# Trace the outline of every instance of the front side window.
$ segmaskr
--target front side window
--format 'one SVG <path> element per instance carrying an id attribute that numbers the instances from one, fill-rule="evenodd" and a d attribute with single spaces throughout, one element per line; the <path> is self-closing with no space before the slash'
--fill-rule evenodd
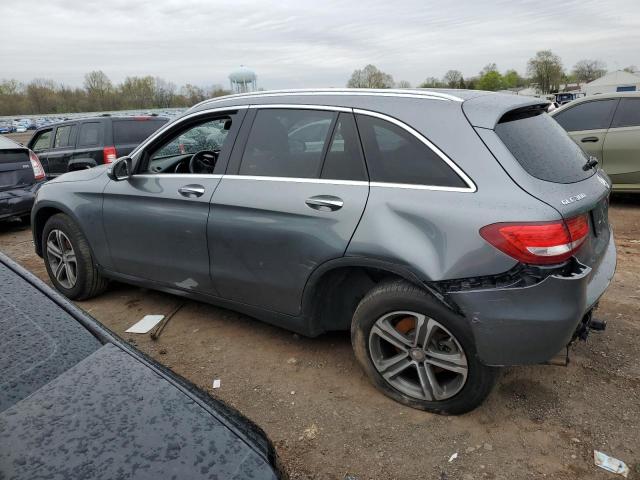
<path id="1" fill-rule="evenodd" d="M 66 125 L 57 127 L 54 142 L 54 148 L 66 147 L 75 145 L 75 125 Z"/>
<path id="2" fill-rule="evenodd" d="M 175 134 L 168 140 L 162 143 L 150 153 L 146 167 L 143 171 L 151 173 L 213 173 L 214 168 L 221 151 L 229 146 L 227 141 L 233 120 L 230 115 L 192 124 Z"/>
<path id="3" fill-rule="evenodd" d="M 627 127 L 634 126 L 640 126 L 640 98 L 621 98 L 612 123 L 611 128 Z"/>
<path id="4" fill-rule="evenodd" d="M 315 110 L 281 109 L 260 109 L 257 113 L 248 138 L 242 158 L 239 173 L 243 175 L 306 178 L 315 178 L 319 176 L 323 157 L 335 116 L 334 112 Z"/>
<path id="5" fill-rule="evenodd" d="M 617 99 L 591 101 L 578 104 L 556 114 L 553 118 L 568 132 L 603 129 L 608 129 L 611 120 L 611 116 L 617 102 Z"/>
<path id="6" fill-rule="evenodd" d="M 52 130 L 47 130 L 38 134 L 37 138 L 33 144 L 32 149 L 35 152 L 40 152 L 49 148 L 50 148 L 51 142 Z"/>
<path id="7" fill-rule="evenodd" d="M 402 128 L 388 121 L 367 115 L 357 115 L 357 121 L 371 182 L 377 182 L 411 184 L 460 188 L 469 187 L 446 162 L 430 148 L 413 135 Z"/>

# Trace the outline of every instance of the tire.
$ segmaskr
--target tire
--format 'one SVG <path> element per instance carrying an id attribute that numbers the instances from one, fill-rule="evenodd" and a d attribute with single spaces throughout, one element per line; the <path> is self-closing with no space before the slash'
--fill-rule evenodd
<path id="1" fill-rule="evenodd" d="M 70 217 L 64 214 L 56 214 L 49 218 L 43 230 L 42 241 L 43 256 L 48 275 L 55 288 L 69 299 L 76 300 L 85 300 L 98 295 L 107 288 L 108 280 L 101 276 L 92 255 L 86 238 L 77 225 Z M 57 267 L 60 267 L 60 275 L 56 276 Z M 63 256 L 66 260 L 60 260 Z M 48 243 L 49 239 L 53 246 Z"/>
<path id="2" fill-rule="evenodd" d="M 388 397 L 410 407 L 443 415 L 467 413 L 481 404 L 490 392 L 497 378 L 498 369 L 482 364 L 478 358 L 472 334 L 466 320 L 453 312 L 426 292 L 406 281 L 383 282 L 373 288 L 360 302 L 354 314 L 351 329 L 351 338 L 356 358 L 375 386 Z M 415 330 L 421 332 L 418 336 L 423 342 L 416 340 Z"/>

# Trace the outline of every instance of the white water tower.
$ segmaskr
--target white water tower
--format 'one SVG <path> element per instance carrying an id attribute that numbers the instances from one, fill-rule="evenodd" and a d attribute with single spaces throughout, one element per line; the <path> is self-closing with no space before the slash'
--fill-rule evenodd
<path id="1" fill-rule="evenodd" d="M 257 76 L 252 70 L 242 65 L 241 65 L 239 69 L 231 73 L 229 77 L 232 93 L 243 93 L 255 91 L 257 90 Z"/>

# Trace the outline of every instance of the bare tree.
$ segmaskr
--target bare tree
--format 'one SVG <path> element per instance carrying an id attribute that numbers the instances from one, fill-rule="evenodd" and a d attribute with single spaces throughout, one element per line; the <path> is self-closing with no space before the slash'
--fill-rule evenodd
<path id="1" fill-rule="evenodd" d="M 445 73 L 443 79 L 443 83 L 445 83 L 447 87 L 452 88 L 458 88 L 463 77 L 461 72 L 457 70 L 450 70 Z"/>
<path id="2" fill-rule="evenodd" d="M 531 58 L 528 63 L 528 73 L 532 82 L 536 84 L 541 93 L 545 94 L 559 90 L 560 83 L 563 75 L 563 67 L 560 57 L 554 54 L 549 50 L 537 52 L 535 57 Z"/>
<path id="3" fill-rule="evenodd" d="M 625 67 L 623 70 L 626 72 L 630 73 L 634 73 L 634 74 L 638 72 L 638 68 L 634 65 L 632 65 Z"/>
<path id="4" fill-rule="evenodd" d="M 109 78 L 103 71 L 99 70 L 100 71 L 93 71 L 85 74 L 84 85 L 88 97 L 89 103 L 88 108 L 95 110 L 109 109 L 113 106 L 110 98 L 113 91 L 113 86 Z"/>
<path id="5" fill-rule="evenodd" d="M 420 84 L 420 88 L 442 88 L 445 86 L 441 80 L 437 78 L 433 77 L 428 77 Z"/>
<path id="6" fill-rule="evenodd" d="M 604 62 L 597 60 L 592 60 L 584 59 L 577 62 L 573 68 L 573 73 L 578 82 L 590 82 L 606 74 L 606 65 Z"/>
<path id="7" fill-rule="evenodd" d="M 392 88 L 394 85 L 393 77 L 389 74 L 383 72 L 373 65 L 369 64 L 362 69 L 358 69 L 353 72 L 351 77 L 347 83 L 347 87 L 354 88 Z"/>
<path id="8" fill-rule="evenodd" d="M 411 84 L 410 82 L 405 80 L 402 80 L 397 83 L 397 88 L 411 88 Z"/>

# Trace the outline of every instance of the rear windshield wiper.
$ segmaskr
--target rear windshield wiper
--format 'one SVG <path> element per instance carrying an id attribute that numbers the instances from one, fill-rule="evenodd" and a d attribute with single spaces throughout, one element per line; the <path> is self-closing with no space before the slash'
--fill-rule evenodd
<path id="1" fill-rule="evenodd" d="M 590 156 L 586 163 L 584 164 L 582 168 L 584 171 L 588 171 L 590 169 L 594 168 L 598 165 L 598 161 L 596 157 Z"/>

